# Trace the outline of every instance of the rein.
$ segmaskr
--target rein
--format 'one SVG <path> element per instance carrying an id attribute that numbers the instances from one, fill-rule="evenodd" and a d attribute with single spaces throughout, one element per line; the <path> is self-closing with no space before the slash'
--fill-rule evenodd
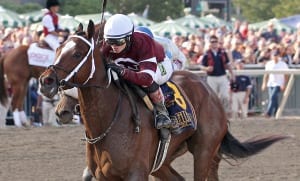
<path id="1" fill-rule="evenodd" d="M 122 96 L 123 98 L 121 91 L 119 93 L 119 97 L 116 110 L 115 111 L 116 115 L 115 113 L 113 119 L 111 122 L 109 126 L 104 133 L 103 133 L 99 136 L 95 138 L 88 138 L 86 131 L 85 133 L 85 137 L 80 140 L 85 141 L 89 143 L 90 144 L 94 144 L 100 141 L 106 137 L 110 131 L 112 127 L 115 123 L 118 117 L 120 112 L 121 106 Z"/>
<path id="2" fill-rule="evenodd" d="M 62 79 L 59 83 L 59 88 L 63 91 L 61 87 L 66 86 L 76 87 L 80 88 L 85 87 L 93 87 L 106 89 L 106 88 L 110 87 L 112 76 L 114 80 L 118 80 L 118 76 L 116 72 L 112 71 L 111 68 L 107 69 L 107 74 L 108 80 L 106 85 L 104 86 L 92 85 L 88 85 L 86 84 L 93 76 L 95 72 L 95 62 L 93 54 L 94 50 L 94 46 L 93 39 L 91 40 L 92 44 L 87 40 L 81 36 L 76 35 L 69 37 L 72 38 L 78 38 L 86 43 L 90 48 L 88 52 L 81 62 L 70 72 L 68 72 L 61 67 L 54 65 L 49 66 L 48 68 L 53 70 L 56 76 L 56 80 L 58 83 L 58 78 L 57 76 L 56 69 L 64 71 L 67 75 L 66 78 Z M 87 133 L 86 131 L 83 139 L 80 140 L 85 141 L 90 144 L 94 144 L 100 141 L 105 138 L 112 128 L 113 126 L 116 122 L 119 116 L 121 108 L 121 104 L 123 92 L 119 90 L 119 93 L 117 105 L 114 116 L 109 126 L 104 133 L 103 133 L 99 136 L 95 138 L 88 138 Z M 69 82 L 70 79 L 75 76 L 78 71 L 84 64 L 88 59 L 89 56 L 92 56 L 92 69 L 89 76 L 86 81 L 82 84 L 77 84 Z M 104 59 L 102 59 L 104 64 L 105 65 Z"/>

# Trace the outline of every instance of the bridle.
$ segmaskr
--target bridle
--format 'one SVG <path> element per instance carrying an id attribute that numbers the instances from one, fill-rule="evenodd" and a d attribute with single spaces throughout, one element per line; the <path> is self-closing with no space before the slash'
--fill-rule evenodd
<path id="1" fill-rule="evenodd" d="M 67 75 L 66 77 L 59 81 L 59 88 L 63 92 L 62 87 L 68 85 L 66 86 L 77 87 L 93 87 L 106 89 L 110 86 L 112 77 L 115 79 L 119 79 L 116 73 L 109 68 L 107 71 L 107 75 L 108 79 L 107 84 L 104 86 L 92 85 L 88 85 L 87 82 L 92 78 L 93 78 L 95 71 L 95 62 L 93 53 L 95 49 L 94 45 L 94 41 L 92 37 L 91 42 L 88 41 L 88 40 L 81 36 L 75 35 L 73 35 L 68 38 L 78 38 L 84 42 L 89 46 L 89 50 L 85 57 L 81 60 L 79 64 L 70 72 L 67 71 L 63 68 L 54 64 L 54 65 L 49 66 L 48 69 L 50 69 L 54 72 L 56 77 L 56 81 L 58 82 L 57 72 L 55 71 L 60 70 L 66 73 Z M 88 138 L 87 133 L 86 131 L 83 140 L 90 144 L 94 144 L 100 141 L 106 137 L 118 119 L 120 112 L 121 108 L 122 94 L 123 96 L 122 91 L 120 91 L 118 100 L 117 105 L 114 116 L 109 126 L 104 133 L 103 132 L 100 136 L 93 138 Z M 79 70 L 84 64 L 88 60 L 89 56 L 92 56 L 92 66 L 90 74 L 83 84 L 77 84 L 69 82 L 70 79 L 76 75 L 76 74 Z M 105 66 L 105 62 L 102 58 L 104 64 Z"/>
<path id="2" fill-rule="evenodd" d="M 110 86 L 111 82 L 111 70 L 109 69 L 107 70 L 107 74 L 108 80 L 106 84 L 107 85 L 102 86 L 96 85 L 89 85 L 87 84 L 90 79 L 93 78 L 95 71 L 95 61 L 93 51 L 94 53 L 95 47 L 93 38 L 91 38 L 91 41 L 89 41 L 83 37 L 78 35 L 73 35 L 68 38 L 77 38 L 81 40 L 89 46 L 89 50 L 85 56 L 75 68 L 70 71 L 67 71 L 63 68 L 59 66 L 54 64 L 49 66 L 47 69 L 51 69 L 54 73 L 56 77 L 56 81 L 58 82 L 59 88 L 60 89 L 65 86 L 76 87 L 92 87 L 103 88 L 107 88 Z M 89 75 L 85 81 L 83 82 L 85 83 L 80 84 L 69 82 L 70 79 L 75 77 L 78 72 L 80 69 L 87 61 L 90 56 L 92 56 L 92 67 Z M 58 80 L 57 71 L 60 70 L 67 74 L 68 75 L 64 78 L 60 80 Z M 104 65 L 106 64 L 104 60 L 103 61 Z"/>

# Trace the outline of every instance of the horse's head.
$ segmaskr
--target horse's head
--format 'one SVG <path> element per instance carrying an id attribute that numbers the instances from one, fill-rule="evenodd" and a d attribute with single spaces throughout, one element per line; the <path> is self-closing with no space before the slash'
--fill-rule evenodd
<path id="1" fill-rule="evenodd" d="M 60 98 L 55 110 L 55 113 L 60 123 L 65 124 L 70 123 L 73 119 L 74 114 L 79 112 L 78 99 L 77 88 L 73 88 L 65 91 L 62 91 L 60 95 Z"/>
<path id="2" fill-rule="evenodd" d="M 95 29 L 94 22 L 90 21 L 86 32 L 84 32 L 82 24 L 80 24 L 77 31 L 75 35 L 70 36 L 56 51 L 56 57 L 53 65 L 52 65 L 44 72 L 42 74 L 39 79 L 40 83 L 40 90 L 44 95 L 48 97 L 52 97 L 58 92 L 58 88 L 61 87 L 64 89 L 70 88 L 70 86 L 75 85 L 82 85 L 87 83 L 94 76 L 95 68 L 95 59 L 101 59 L 99 48 L 95 51 L 96 47 L 94 39 L 95 35 Z"/>

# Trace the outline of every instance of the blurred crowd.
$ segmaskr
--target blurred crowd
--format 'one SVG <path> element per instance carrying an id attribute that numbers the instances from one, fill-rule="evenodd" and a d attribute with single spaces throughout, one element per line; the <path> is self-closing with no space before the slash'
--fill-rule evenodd
<path id="1" fill-rule="evenodd" d="M 283 61 L 287 63 L 290 66 L 296 65 L 300 63 L 300 24 L 297 25 L 297 29 L 291 32 L 284 29 L 275 29 L 274 24 L 270 21 L 267 29 L 250 29 L 248 23 L 248 22 L 235 21 L 233 28 L 230 29 L 224 26 L 213 28 L 199 29 L 199 34 L 191 34 L 187 36 L 183 36 L 177 35 L 169 37 L 179 48 L 183 52 L 187 59 L 185 67 L 188 68 L 202 64 L 202 59 L 205 53 L 209 48 L 210 44 L 209 40 L 212 35 L 216 36 L 218 39 L 218 46 L 223 49 L 224 49 L 231 63 L 240 62 L 244 64 L 260 64 L 264 66 L 266 62 L 271 59 L 272 50 L 279 50 L 279 55 Z M 0 27 L 0 57 L 10 50 L 22 45 L 27 45 L 40 40 L 43 36 L 41 31 L 31 31 L 29 27 L 25 26 L 26 27 L 14 28 L 8 28 Z"/>
<path id="2" fill-rule="evenodd" d="M 43 39 L 43 32 L 41 31 L 30 30 L 30 26 L 26 26 L 17 28 L 9 28 L 11 27 L 5 28 L 0 26 L 0 57 L 10 50 L 15 48 L 21 45 L 28 45 L 34 42 L 38 42 L 41 39 Z M 60 37 L 60 42 L 64 41 L 67 37 L 69 33 L 69 30 L 65 29 L 66 33 L 65 37 Z"/>
<path id="3" fill-rule="evenodd" d="M 202 57 L 203 55 L 209 47 L 209 38 L 213 35 L 217 36 L 219 40 L 219 46 L 225 49 L 231 61 L 233 62 L 242 60 L 246 64 L 260 64 L 264 65 L 270 58 L 272 50 L 276 49 L 280 49 L 280 55 L 288 65 L 300 64 L 300 23 L 297 27 L 299 28 L 293 32 L 288 32 L 284 29 L 279 30 L 275 29 L 273 23 L 269 21 L 267 30 L 263 29 L 256 30 L 250 29 L 247 22 L 235 21 L 232 31 L 223 26 L 216 28 L 199 29 L 201 35 L 194 35 L 192 34 L 187 37 L 179 36 L 173 36 L 172 39 L 183 52 L 187 58 L 188 66 L 201 64 Z"/>
<path id="4" fill-rule="evenodd" d="M 281 30 L 275 29 L 274 24 L 270 21 L 267 29 L 257 29 L 259 30 L 250 29 L 247 22 L 236 21 L 234 24 L 232 29 L 229 29 L 225 26 L 214 28 L 199 29 L 199 34 L 193 34 L 186 36 L 177 35 L 170 37 L 183 52 L 187 58 L 187 66 L 201 64 L 201 58 L 209 46 L 209 37 L 213 35 L 217 36 L 219 40 L 219 46 L 225 49 L 227 52 L 231 61 L 233 62 L 240 59 L 246 64 L 263 64 L 270 59 L 270 52 L 274 49 L 279 48 L 282 56 L 288 65 L 299 64 L 300 60 L 300 24 L 298 25 L 296 30 L 292 32 L 282 29 Z M 26 25 L 25 27 L 15 28 L 8 28 L 0 27 L 0 54 L 4 54 L 11 49 L 21 45 L 26 45 L 38 41 L 41 35 L 41 32 L 35 31 L 31 31 Z"/>

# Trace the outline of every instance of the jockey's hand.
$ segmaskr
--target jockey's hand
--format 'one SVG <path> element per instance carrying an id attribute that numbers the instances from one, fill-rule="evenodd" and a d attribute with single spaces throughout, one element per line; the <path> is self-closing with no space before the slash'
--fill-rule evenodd
<path id="1" fill-rule="evenodd" d="M 111 70 L 115 71 L 118 75 L 122 76 L 124 72 L 124 68 L 115 64 L 116 63 L 111 63 L 107 64 L 107 69 L 111 68 Z"/>

